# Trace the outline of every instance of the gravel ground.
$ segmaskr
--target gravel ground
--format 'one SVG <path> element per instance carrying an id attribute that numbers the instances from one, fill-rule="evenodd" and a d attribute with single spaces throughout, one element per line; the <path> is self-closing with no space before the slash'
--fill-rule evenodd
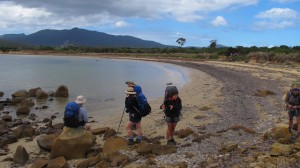
<path id="1" fill-rule="evenodd" d="M 171 63 L 200 70 L 214 77 L 223 83 L 222 96 L 225 98 L 221 101 L 216 103 L 220 110 L 220 112 L 215 114 L 217 118 L 217 122 L 206 125 L 204 130 L 196 127 L 191 128 L 200 135 L 212 134 L 213 135 L 205 139 L 198 143 L 192 142 L 193 137 L 191 136 L 183 140 L 186 144 L 192 144 L 187 147 L 179 147 L 176 154 L 165 156 L 161 156 L 157 158 L 159 165 L 172 164 L 175 160 L 179 162 L 184 161 L 188 162 L 189 167 L 203 167 L 210 165 L 213 167 L 232 167 L 236 166 L 243 167 L 249 167 L 249 162 L 245 162 L 245 159 L 249 156 L 253 156 L 254 153 L 266 151 L 270 146 L 271 142 L 261 140 L 263 133 L 274 126 L 276 122 L 282 115 L 283 110 L 281 97 L 282 93 L 281 89 L 279 88 L 280 84 L 278 81 L 266 79 L 260 79 L 251 75 L 250 72 L 233 70 L 233 68 L 224 68 L 202 63 L 180 62 L 171 62 Z M 245 150 L 242 155 L 238 151 L 226 154 L 222 154 L 220 150 L 224 144 L 229 142 L 237 143 L 240 149 Z M 259 97 L 254 95 L 258 90 L 269 90 L 275 93 L 275 95 L 264 97 Z M 253 134 L 248 133 L 243 130 L 234 131 L 229 128 L 239 126 L 256 132 Z M 186 153 L 193 153 L 195 156 L 189 159 L 182 157 Z M 289 164 L 281 165 L 281 167 L 294 167 Z M 207 162 L 211 159 L 210 163 Z"/>

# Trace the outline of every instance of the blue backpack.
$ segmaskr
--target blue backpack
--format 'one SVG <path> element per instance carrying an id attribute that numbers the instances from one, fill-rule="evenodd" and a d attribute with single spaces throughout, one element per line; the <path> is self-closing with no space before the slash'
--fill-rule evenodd
<path id="1" fill-rule="evenodd" d="M 137 94 L 137 99 L 139 106 L 139 112 L 141 113 L 142 117 L 144 117 L 151 113 L 151 107 L 147 101 L 147 99 L 143 93 L 142 94 L 142 90 L 140 86 L 139 85 L 135 85 L 134 88 L 134 90 Z"/>
<path id="2" fill-rule="evenodd" d="M 84 125 L 80 122 L 79 121 L 79 116 L 78 118 L 80 106 L 75 102 L 71 102 L 67 103 L 67 104 L 65 108 L 64 117 L 64 124 L 65 126 L 74 128 Z"/>

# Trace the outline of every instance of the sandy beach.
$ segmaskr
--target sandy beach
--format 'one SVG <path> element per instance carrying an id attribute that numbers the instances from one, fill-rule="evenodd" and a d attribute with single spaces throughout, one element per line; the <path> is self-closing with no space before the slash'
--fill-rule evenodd
<path id="1" fill-rule="evenodd" d="M 115 59 L 137 59 L 149 61 L 167 62 L 187 67 L 189 67 L 189 81 L 183 88 L 179 90 L 179 95 L 183 102 L 182 117 L 176 129 L 177 130 L 188 128 L 193 129 L 195 133 L 211 134 L 216 136 L 206 139 L 202 143 L 180 148 L 176 156 L 172 156 L 179 161 L 184 160 L 179 155 L 184 151 L 188 151 L 196 156 L 190 159 L 184 159 L 192 163 L 196 164 L 207 160 L 207 158 L 220 159 L 217 155 L 218 149 L 224 142 L 231 141 L 237 141 L 243 148 L 247 149 L 256 146 L 255 151 L 264 150 L 268 147 L 263 145 L 258 148 L 258 144 L 264 143 L 260 140 L 262 133 L 273 127 L 277 123 L 286 123 L 287 121 L 283 108 L 281 98 L 283 91 L 289 87 L 289 83 L 295 78 L 295 75 L 300 75 L 299 71 L 286 66 L 285 69 L 270 65 L 263 66 L 238 63 L 210 62 L 212 61 L 201 62 L 177 60 L 178 61 L 171 61 L 164 59 L 160 59 L 117 57 L 112 57 Z M 159 108 L 163 99 L 162 97 L 150 102 L 152 109 L 152 113 L 148 116 L 142 119 L 143 135 L 148 138 L 161 136 L 165 136 L 166 126 L 163 113 Z M 21 144 L 27 149 L 31 159 L 29 163 L 36 157 L 47 157 L 47 153 L 41 153 L 36 142 L 36 136 L 32 140 L 20 139 L 19 142 L 8 145 L 9 151 L 8 155 L 4 156 L 0 156 L 0 160 L 13 156 L 16 147 Z M 118 113 L 108 117 L 102 118 L 102 116 L 91 116 L 96 122 L 90 123 L 93 128 L 109 127 L 117 130 L 122 113 L 122 108 Z M 253 129 L 257 134 L 254 135 L 230 130 L 231 127 L 238 125 Z M 274 96 L 264 97 L 257 97 L 253 95 L 258 89 L 262 89 L 272 90 L 275 94 Z M 230 158 L 234 156 L 225 156 L 228 158 L 222 158 L 225 165 L 234 165 L 239 163 L 244 157 Z M 128 116 L 125 112 L 121 126 L 119 136 L 127 138 L 127 134 L 124 127 L 128 120 Z M 168 161 L 168 156 L 157 158 L 157 165 L 170 164 Z M 175 139 L 181 146 L 191 141 L 191 138 L 187 139 L 181 139 L 175 136 Z M 5 168 L 11 167 L 12 162 L 0 162 L 1 167 Z M 103 146 L 103 141 L 101 137 L 97 137 L 97 143 Z M 138 167 L 138 162 L 129 164 L 127 167 Z M 73 165 L 77 164 L 81 159 L 69 161 Z M 104 56 L 84 55 L 85 56 L 98 58 Z M 54 123 L 60 122 L 60 119 L 54 119 Z M 167 140 L 163 139 L 161 143 L 165 144 Z M 160 163 L 160 159 L 167 161 Z M 27 163 L 24 167 L 31 167 Z M 227 159 L 232 159 L 231 161 L 225 160 Z"/>

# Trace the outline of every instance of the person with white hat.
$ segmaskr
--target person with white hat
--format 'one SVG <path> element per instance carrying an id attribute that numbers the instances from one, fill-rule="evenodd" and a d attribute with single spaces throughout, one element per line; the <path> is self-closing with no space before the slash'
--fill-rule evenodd
<path id="1" fill-rule="evenodd" d="M 142 135 L 141 122 L 142 116 L 139 111 L 138 108 L 138 103 L 136 95 L 136 93 L 132 87 L 128 87 L 128 88 L 125 92 L 127 95 L 125 102 L 126 113 L 130 114 L 129 115 L 129 121 L 126 127 L 126 129 L 128 133 L 129 138 L 127 143 L 129 144 L 127 145 L 133 145 L 134 143 L 134 135 L 132 129 L 134 126 L 136 127 L 138 136 L 135 141 L 136 143 L 140 143 L 142 140 Z"/>
<path id="2" fill-rule="evenodd" d="M 75 128 L 82 126 L 86 126 L 84 127 L 88 130 L 92 129 L 90 125 L 86 125 L 87 122 L 88 124 L 88 115 L 86 110 L 83 106 L 82 108 L 83 104 L 87 101 L 82 95 L 78 95 L 75 101 L 76 102 L 70 102 L 66 105 L 64 117 L 64 122 L 65 126 Z"/>

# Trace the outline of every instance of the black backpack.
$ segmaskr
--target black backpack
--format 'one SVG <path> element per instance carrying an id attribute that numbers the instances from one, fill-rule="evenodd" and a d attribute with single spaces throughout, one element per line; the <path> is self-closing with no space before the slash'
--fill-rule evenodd
<path id="1" fill-rule="evenodd" d="M 84 124 L 84 122 L 79 122 L 79 114 L 80 106 L 75 102 L 70 102 L 66 105 L 64 115 L 64 125 L 68 127 L 76 128 L 80 126 L 83 126 Z"/>
<path id="2" fill-rule="evenodd" d="M 178 90 L 176 86 L 172 85 L 168 85 L 165 90 L 165 100 L 171 96 L 171 95 L 178 94 Z"/>
<path id="3" fill-rule="evenodd" d="M 143 106 L 143 109 L 139 108 L 137 108 L 133 106 L 134 109 L 140 113 L 142 117 L 145 117 L 151 113 L 151 107 L 149 103 L 147 102 L 145 102 Z"/>
<path id="4" fill-rule="evenodd" d="M 144 108 L 145 109 L 141 110 L 141 113 L 142 117 L 145 117 L 151 113 L 151 107 L 148 102 L 144 104 Z"/>

